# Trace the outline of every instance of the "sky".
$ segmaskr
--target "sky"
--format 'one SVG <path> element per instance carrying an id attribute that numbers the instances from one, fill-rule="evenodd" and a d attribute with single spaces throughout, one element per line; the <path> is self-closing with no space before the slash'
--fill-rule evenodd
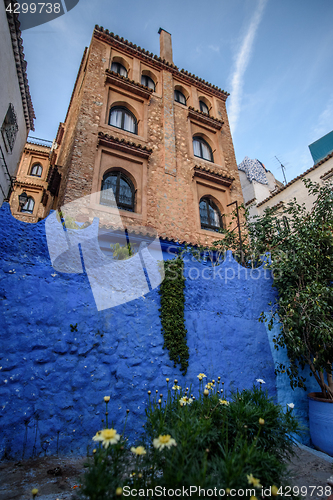
<path id="1" fill-rule="evenodd" d="M 284 181 L 278 158 L 286 168 L 285 173 L 288 182 L 312 166 L 313 161 L 307 146 L 333 129 L 333 27 L 333 0 L 209 0 L 205 2 L 194 0 L 80 0 L 76 7 L 59 18 L 37 27 L 24 30 L 22 34 L 30 90 L 36 115 L 35 130 L 30 136 L 51 140 L 55 138 L 59 123 L 64 120 L 84 48 L 89 46 L 95 23 L 159 56 L 159 30 L 160 26 L 172 34 L 173 60 L 179 69 L 183 68 L 230 93 L 227 104 L 237 163 L 241 162 L 245 156 L 259 159 L 280 181 Z"/>

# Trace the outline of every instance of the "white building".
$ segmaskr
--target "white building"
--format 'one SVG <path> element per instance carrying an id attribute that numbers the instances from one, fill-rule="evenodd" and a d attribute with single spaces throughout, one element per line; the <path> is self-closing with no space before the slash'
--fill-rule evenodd
<path id="1" fill-rule="evenodd" d="M 17 14 L 10 13 L 10 0 L 0 0 L 0 74 L 0 125 L 1 129 L 0 138 L 0 207 L 11 191 L 12 178 L 15 174 L 30 130 L 35 130 L 33 121 L 35 117 L 30 95 L 26 71 L 26 63 L 24 56 L 19 22 Z"/>
<path id="2" fill-rule="evenodd" d="M 246 156 L 242 162 L 238 166 L 245 207 L 250 207 L 250 212 L 252 216 L 253 207 L 255 207 L 264 200 L 281 189 L 283 185 L 280 181 L 276 180 L 274 176 L 270 171 L 266 169 L 263 163 L 256 159 L 251 159 Z M 257 213 L 253 213 L 254 216 Z"/>
<path id="3" fill-rule="evenodd" d="M 313 202 L 313 197 L 309 196 L 308 191 L 303 182 L 303 179 L 309 179 L 314 182 L 321 184 L 325 182 L 333 182 L 333 131 L 308 146 L 314 161 L 314 165 L 285 185 L 275 179 L 272 173 L 267 170 L 261 162 L 245 157 L 242 163 L 238 166 L 245 205 L 249 208 L 249 216 L 262 215 L 267 207 L 276 207 L 281 210 L 290 200 L 295 198 L 300 205 L 304 203 L 307 210 L 311 209 Z"/>

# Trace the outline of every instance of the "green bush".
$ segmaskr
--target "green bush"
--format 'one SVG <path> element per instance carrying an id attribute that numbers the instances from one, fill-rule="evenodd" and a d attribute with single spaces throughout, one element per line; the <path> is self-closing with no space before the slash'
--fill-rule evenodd
<path id="1" fill-rule="evenodd" d="M 276 493 L 278 488 L 285 485 L 286 460 L 292 453 L 292 443 L 291 434 L 300 433 L 300 428 L 290 409 L 284 409 L 272 401 L 261 387 L 234 393 L 227 397 L 219 380 L 205 384 L 205 378 L 201 378 L 198 398 L 191 395 L 191 388 L 183 390 L 176 384 L 168 390 L 165 398 L 157 393 L 154 398 L 150 393 L 146 416 L 145 431 L 138 448 L 130 447 L 124 437 L 108 430 L 114 444 L 108 445 L 107 437 L 103 439 L 104 430 L 93 438 L 100 442 L 83 482 L 81 493 L 87 498 L 94 500 L 136 496 L 155 499 L 165 487 L 164 496 L 174 496 L 168 490 L 179 489 L 181 498 L 191 492 L 191 498 L 228 496 L 229 490 L 244 490 L 244 495 L 231 495 L 235 498 L 261 498 L 262 488 L 266 489 L 265 498 L 274 498 L 269 492 Z M 286 498 L 298 498 L 289 494 Z M 278 498 L 285 498 L 282 493 Z"/>

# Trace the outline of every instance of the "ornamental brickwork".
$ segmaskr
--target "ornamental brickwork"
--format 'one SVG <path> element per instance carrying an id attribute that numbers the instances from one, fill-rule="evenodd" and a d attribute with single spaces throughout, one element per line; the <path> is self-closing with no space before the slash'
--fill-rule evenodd
<path id="1" fill-rule="evenodd" d="M 53 198 L 48 191 L 48 179 L 50 167 L 51 142 L 49 145 L 38 143 L 30 141 L 26 143 L 25 147 L 23 151 L 14 183 L 13 190 L 10 197 L 10 206 L 12 215 L 17 219 L 25 222 L 34 223 L 46 217 L 52 207 Z M 19 202 L 19 196 L 25 192 L 30 202 L 21 208 Z"/>
<path id="2" fill-rule="evenodd" d="M 183 70 L 179 70 L 172 62 L 171 34 L 160 29 L 161 54 L 160 58 L 96 25 L 89 49 L 85 49 L 65 121 L 60 125 L 57 136 L 57 163 L 61 179 L 58 202 L 60 206 L 82 197 L 100 192 L 105 175 L 120 172 L 127 179 L 135 191 L 134 211 L 119 209 L 124 227 L 147 226 L 156 229 L 160 237 L 189 243 L 207 245 L 216 240 L 216 232 L 202 228 L 198 203 L 203 197 L 212 201 L 223 216 L 224 224 L 228 220 L 231 209 L 226 206 L 236 200 L 242 204 L 243 198 L 226 109 L 228 93 Z M 90 209 L 98 210 L 101 225 L 108 225 L 108 216 L 116 211 L 114 207 L 101 204 L 97 193 L 90 205 L 80 215 L 82 222 L 92 221 L 94 215 Z M 116 108 L 129 113 L 135 122 L 135 131 L 110 124 L 110 111 Z M 199 139 L 211 151 L 212 157 L 207 159 L 199 155 L 194 156 L 193 138 Z M 183 96 L 184 102 L 175 102 L 175 89 Z M 154 88 L 142 84 L 142 76 L 148 77 Z"/>

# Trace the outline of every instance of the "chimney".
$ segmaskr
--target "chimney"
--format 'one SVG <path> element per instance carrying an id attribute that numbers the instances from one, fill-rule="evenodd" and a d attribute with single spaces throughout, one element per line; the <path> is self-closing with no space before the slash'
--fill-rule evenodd
<path id="1" fill-rule="evenodd" d="M 161 28 L 160 27 L 158 32 L 160 35 L 160 57 L 165 60 L 172 64 L 173 64 L 172 51 L 172 45 L 171 34 L 165 30 Z"/>

